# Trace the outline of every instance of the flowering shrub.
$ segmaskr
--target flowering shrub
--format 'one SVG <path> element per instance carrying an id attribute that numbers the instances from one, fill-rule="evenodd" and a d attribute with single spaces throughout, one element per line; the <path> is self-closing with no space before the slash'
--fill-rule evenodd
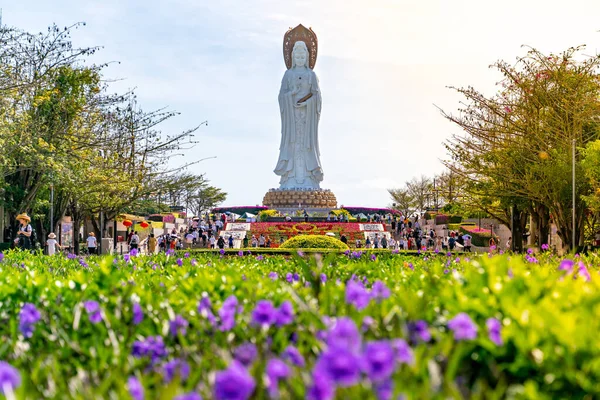
<path id="1" fill-rule="evenodd" d="M 299 234 L 310 235 L 324 235 L 329 232 L 335 233 L 338 238 L 344 233 L 348 240 L 353 242 L 357 239 L 364 241 L 364 234 L 360 228 L 360 224 L 356 223 L 315 222 L 299 222 L 258 222 L 251 224 L 249 235 L 270 237 L 274 246 L 278 245 L 281 240 L 285 241 Z"/>
<path id="2" fill-rule="evenodd" d="M 283 248 L 302 249 L 313 248 L 326 249 L 330 248 L 344 250 L 349 247 L 338 239 L 329 236 L 313 235 L 298 235 L 284 242 L 280 247 Z"/>
<path id="3" fill-rule="evenodd" d="M 470 234 L 472 237 L 472 243 L 474 246 L 485 247 L 489 246 L 489 239 L 491 238 L 492 234 L 491 230 L 479 227 L 475 225 L 461 225 L 459 229 L 460 232 Z M 494 235 L 496 241 L 498 236 Z"/>
<path id="4" fill-rule="evenodd" d="M 90 257 L 82 267 L 78 259 L 11 252 L 0 258 L 0 393 L 15 399 L 68 398 L 171 399 L 283 399 L 498 398 L 512 397 L 525 398 L 596 398 L 600 396 L 600 347 L 596 344 L 600 323 L 597 314 L 600 280 L 595 256 L 561 260 L 549 252 L 524 256 L 482 255 L 470 260 L 443 255 L 404 256 L 385 253 L 371 254 L 348 250 L 345 254 L 255 257 L 244 252 L 239 256 L 221 258 L 220 254 L 195 254 L 182 258 L 170 256 Z"/>

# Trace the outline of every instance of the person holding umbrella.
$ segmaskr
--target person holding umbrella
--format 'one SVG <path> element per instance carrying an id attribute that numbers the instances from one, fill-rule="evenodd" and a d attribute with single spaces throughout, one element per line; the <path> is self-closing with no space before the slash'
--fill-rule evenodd
<path id="1" fill-rule="evenodd" d="M 472 240 L 471 235 L 465 234 L 467 235 L 463 235 L 464 247 L 464 251 L 467 252 L 471 252 L 471 238 Z"/>

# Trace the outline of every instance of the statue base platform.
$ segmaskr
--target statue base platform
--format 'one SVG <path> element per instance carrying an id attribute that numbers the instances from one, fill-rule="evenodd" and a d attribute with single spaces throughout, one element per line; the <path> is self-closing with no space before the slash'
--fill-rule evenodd
<path id="1" fill-rule="evenodd" d="M 276 189 L 270 189 L 265 195 L 263 199 L 263 205 L 279 210 L 284 209 L 292 209 L 296 210 L 301 209 L 312 210 L 316 209 L 325 210 L 333 209 L 337 208 L 337 199 L 331 190 L 325 189 L 298 189 L 294 190 Z"/>

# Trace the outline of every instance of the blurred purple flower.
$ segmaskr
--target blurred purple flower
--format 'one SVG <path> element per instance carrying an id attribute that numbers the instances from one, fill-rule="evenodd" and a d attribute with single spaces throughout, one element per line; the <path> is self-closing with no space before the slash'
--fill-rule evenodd
<path id="1" fill-rule="evenodd" d="M 234 351 L 234 359 L 241 363 L 245 367 L 249 367 L 256 358 L 258 353 L 256 346 L 252 343 L 247 342 L 237 347 Z"/>
<path id="2" fill-rule="evenodd" d="M 244 255 L 244 253 L 241 249 L 238 253 L 238 256 L 243 257 Z"/>
<path id="3" fill-rule="evenodd" d="M 272 358 L 267 362 L 266 369 L 266 373 L 268 380 L 268 389 L 269 395 L 273 398 L 279 398 L 278 387 L 279 381 L 288 378 L 290 374 L 290 367 L 281 360 L 277 358 Z"/>
<path id="4" fill-rule="evenodd" d="M 19 329 L 23 336 L 27 338 L 31 338 L 33 334 L 35 324 L 40 320 L 41 316 L 34 304 L 29 303 L 25 303 L 21 310 L 19 314 Z"/>
<path id="5" fill-rule="evenodd" d="M 375 261 L 377 260 L 377 256 L 375 254 L 371 254 L 371 255 L 370 257 L 371 261 Z"/>
<path id="6" fill-rule="evenodd" d="M 77 255 L 73 253 L 68 253 L 67 256 L 68 259 L 73 259 L 77 258 Z"/>
<path id="7" fill-rule="evenodd" d="M 140 305 L 137 302 L 133 304 L 133 317 L 132 321 L 134 325 L 138 325 L 142 322 L 144 318 L 144 314 L 142 309 Z"/>
<path id="8" fill-rule="evenodd" d="M 304 252 L 301 251 L 297 251 L 297 255 L 301 257 L 304 257 Z"/>
<path id="9" fill-rule="evenodd" d="M 365 316 L 362 321 L 361 327 L 361 331 L 364 332 L 366 332 L 375 322 L 375 320 L 370 316 Z"/>
<path id="10" fill-rule="evenodd" d="M 298 273 L 294 273 L 293 276 L 293 280 L 295 281 L 299 281 L 300 279 L 300 277 Z"/>
<path id="11" fill-rule="evenodd" d="M 415 360 L 413 351 L 405 340 L 401 339 L 396 339 L 392 341 L 392 346 L 395 351 L 396 360 L 400 363 L 404 363 L 409 365 L 413 365 Z"/>
<path id="12" fill-rule="evenodd" d="M 268 278 L 269 278 L 274 281 L 276 281 L 278 279 L 278 275 L 277 273 L 272 271 L 268 274 Z"/>
<path id="13" fill-rule="evenodd" d="M 454 338 L 459 341 L 462 340 L 474 340 L 477 336 L 478 327 L 474 323 L 467 313 L 462 312 L 458 314 L 452 319 L 448 321 L 448 326 L 454 333 Z"/>
<path id="14" fill-rule="evenodd" d="M 431 339 L 431 334 L 429 331 L 427 322 L 421 320 L 409 324 L 408 327 L 411 338 L 411 340 L 415 342 L 419 340 L 425 342 L 429 342 Z"/>
<path id="15" fill-rule="evenodd" d="M 214 387 L 215 389 L 215 399 L 220 400 L 248 400 L 254 391 L 256 385 L 254 380 L 245 368 L 239 363 L 234 360 L 226 370 L 220 371 L 216 374 Z"/>
<path id="16" fill-rule="evenodd" d="M 219 252 L 221 256 L 225 254 L 225 250 L 224 249 L 220 249 Z"/>
<path id="17" fill-rule="evenodd" d="M 183 266 L 183 260 L 180 258 L 179 257 L 176 261 L 176 262 L 179 267 Z"/>
<path id="18" fill-rule="evenodd" d="M 84 308 L 85 308 L 87 312 L 89 317 L 89 321 L 95 324 L 99 323 L 102 319 L 101 311 L 99 303 L 95 301 L 85 301 L 84 304 Z"/>
<path id="19" fill-rule="evenodd" d="M 549 249 L 549 245 L 547 244 L 542 244 L 541 249 L 541 250 L 546 251 Z"/>
<path id="20" fill-rule="evenodd" d="M 293 281 L 293 277 L 292 273 L 287 272 L 289 273 L 286 274 L 286 278 L 285 278 L 287 282 L 291 284 Z"/>
<path id="21" fill-rule="evenodd" d="M 4 392 L 5 388 L 9 388 L 13 390 L 20 386 L 21 382 L 21 377 L 19 371 L 8 363 L 4 361 L 0 361 L 0 393 L 7 394 Z"/>
<path id="22" fill-rule="evenodd" d="M 262 255 L 258 255 L 256 258 L 257 261 L 262 261 L 264 258 L 264 256 Z"/>
<path id="23" fill-rule="evenodd" d="M 166 363 L 163 367 L 162 371 L 163 375 L 164 383 L 169 383 L 172 381 L 176 374 L 178 374 L 182 382 L 186 381 L 189 375 L 190 371 L 190 366 L 185 360 L 176 359 Z"/>
<path id="24" fill-rule="evenodd" d="M 216 319 L 212 311 L 212 307 L 210 299 L 208 296 L 203 296 L 199 303 L 198 308 L 198 313 L 209 321 L 212 327 L 216 326 Z"/>
<path id="25" fill-rule="evenodd" d="M 127 388 L 129 392 L 129 393 L 133 400 L 144 400 L 145 398 L 144 393 L 144 389 L 142 385 L 138 379 L 134 376 L 130 376 L 128 379 L 127 384 Z"/>
<path id="26" fill-rule="evenodd" d="M 501 336 L 501 327 L 502 327 L 501 323 L 498 319 L 490 318 L 486 320 L 486 324 L 488 331 L 490 340 L 500 347 L 503 343 Z"/>
<path id="27" fill-rule="evenodd" d="M 134 248 L 135 249 L 131 249 L 129 252 L 130 257 L 131 256 L 135 256 L 138 255 L 138 250 Z"/>
<path id="28" fill-rule="evenodd" d="M 533 250 L 532 248 L 528 248 L 526 252 L 529 256 L 530 255 L 533 254 Z"/>
<path id="29" fill-rule="evenodd" d="M 309 388 L 306 395 L 307 400 L 332 400 L 335 394 L 335 385 L 328 377 L 315 373 L 313 376 L 313 384 Z"/>
<path id="30" fill-rule="evenodd" d="M 583 277 L 585 281 L 589 282 L 591 279 L 591 277 L 587 268 L 583 262 L 579 260 L 578 265 L 579 269 L 578 270 L 578 275 Z"/>
<path id="31" fill-rule="evenodd" d="M 355 352 L 360 350 L 361 344 L 361 336 L 353 320 L 347 317 L 342 317 L 337 320 L 333 326 L 328 332 L 326 337 L 328 346 L 336 349 L 337 347 L 350 349 Z"/>
<path id="32" fill-rule="evenodd" d="M 228 331 L 232 329 L 235 325 L 235 319 L 238 302 L 237 298 L 233 294 L 224 301 L 221 308 L 218 312 L 220 319 L 220 325 L 219 329 L 222 331 Z"/>
<path id="33" fill-rule="evenodd" d="M 381 300 L 389 298 L 391 294 L 390 289 L 386 286 L 384 282 L 378 280 L 373 283 L 371 291 L 371 298 L 378 300 Z"/>
<path id="34" fill-rule="evenodd" d="M 168 256 L 174 255 L 175 253 L 176 252 L 172 249 L 167 249 L 165 253 Z"/>
<path id="35" fill-rule="evenodd" d="M 305 360 L 296 347 L 289 345 L 284 351 L 281 355 L 283 359 L 288 360 L 294 365 L 298 367 L 304 367 L 305 365 Z"/>
<path id="36" fill-rule="evenodd" d="M 320 279 L 321 283 L 325 283 L 327 282 L 327 278 L 326 274 L 322 273 L 320 275 Z"/>
<path id="37" fill-rule="evenodd" d="M 346 285 L 346 289 L 345 294 L 346 303 L 353 305 L 359 310 L 363 309 L 369 304 L 370 300 L 370 295 L 368 291 L 360 284 L 353 281 L 349 281 Z"/>
<path id="38" fill-rule="evenodd" d="M 0 262 L 2 262 L 4 258 L 4 255 L 1 251 L 0 253 Z"/>
<path id="39" fill-rule="evenodd" d="M 352 386 L 360 380 L 360 370 L 361 360 L 359 355 L 346 347 L 330 347 L 321 354 L 315 366 L 313 375 L 323 375 L 336 384 L 343 387 Z"/>
<path id="40" fill-rule="evenodd" d="M 195 392 L 190 392 L 185 394 L 179 395 L 174 397 L 173 400 L 202 400 L 202 396 L 199 394 Z"/>
<path id="41" fill-rule="evenodd" d="M 137 358 L 140 358 L 148 356 L 151 358 L 152 363 L 154 363 L 167 355 L 162 336 L 151 336 L 141 341 L 135 341 L 133 344 L 132 355 Z"/>
<path id="42" fill-rule="evenodd" d="M 382 382 L 380 382 L 374 385 L 374 389 L 376 396 L 378 400 L 391 400 L 393 395 L 393 383 L 391 379 L 387 379 Z"/>
<path id="43" fill-rule="evenodd" d="M 265 300 L 261 300 L 257 302 L 257 303 L 252 313 L 252 324 L 262 327 L 264 326 L 269 327 L 276 322 L 277 314 L 276 310 L 273 305 L 271 301 Z"/>
<path id="44" fill-rule="evenodd" d="M 366 344 L 363 354 L 363 367 L 366 374 L 372 382 L 381 382 L 388 379 L 395 369 L 395 359 L 396 359 L 394 350 L 388 341 L 374 341 L 366 343 Z"/>
<path id="45" fill-rule="evenodd" d="M 566 271 L 567 273 L 571 273 L 573 270 L 574 264 L 575 264 L 573 260 L 569 259 L 566 259 L 562 260 L 558 267 L 558 270 Z"/>
<path id="46" fill-rule="evenodd" d="M 175 337 L 179 334 L 180 334 L 185 337 L 189 323 L 185 318 L 180 315 L 176 315 L 174 320 L 171 320 L 169 326 L 169 330 L 171 337 Z"/>
<path id="47" fill-rule="evenodd" d="M 130 256 L 129 254 L 125 254 L 124 253 L 123 258 L 126 263 L 129 263 L 130 261 Z"/>
<path id="48" fill-rule="evenodd" d="M 276 312 L 276 326 L 279 327 L 290 324 L 294 321 L 294 311 L 292 303 L 289 301 L 284 301 L 279 307 Z"/>

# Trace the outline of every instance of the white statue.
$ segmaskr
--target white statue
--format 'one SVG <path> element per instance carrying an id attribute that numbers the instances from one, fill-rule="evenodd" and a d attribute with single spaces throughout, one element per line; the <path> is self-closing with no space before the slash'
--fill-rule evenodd
<path id="1" fill-rule="evenodd" d="M 278 162 L 274 172 L 281 177 L 280 182 L 280 189 L 319 189 L 323 178 L 318 141 L 318 126 L 321 110 L 321 95 L 316 74 L 309 66 L 309 53 L 305 41 L 296 41 L 293 47 L 291 68 L 286 71 L 283 78 L 279 95 L 279 102 L 282 125 L 282 135 Z"/>

